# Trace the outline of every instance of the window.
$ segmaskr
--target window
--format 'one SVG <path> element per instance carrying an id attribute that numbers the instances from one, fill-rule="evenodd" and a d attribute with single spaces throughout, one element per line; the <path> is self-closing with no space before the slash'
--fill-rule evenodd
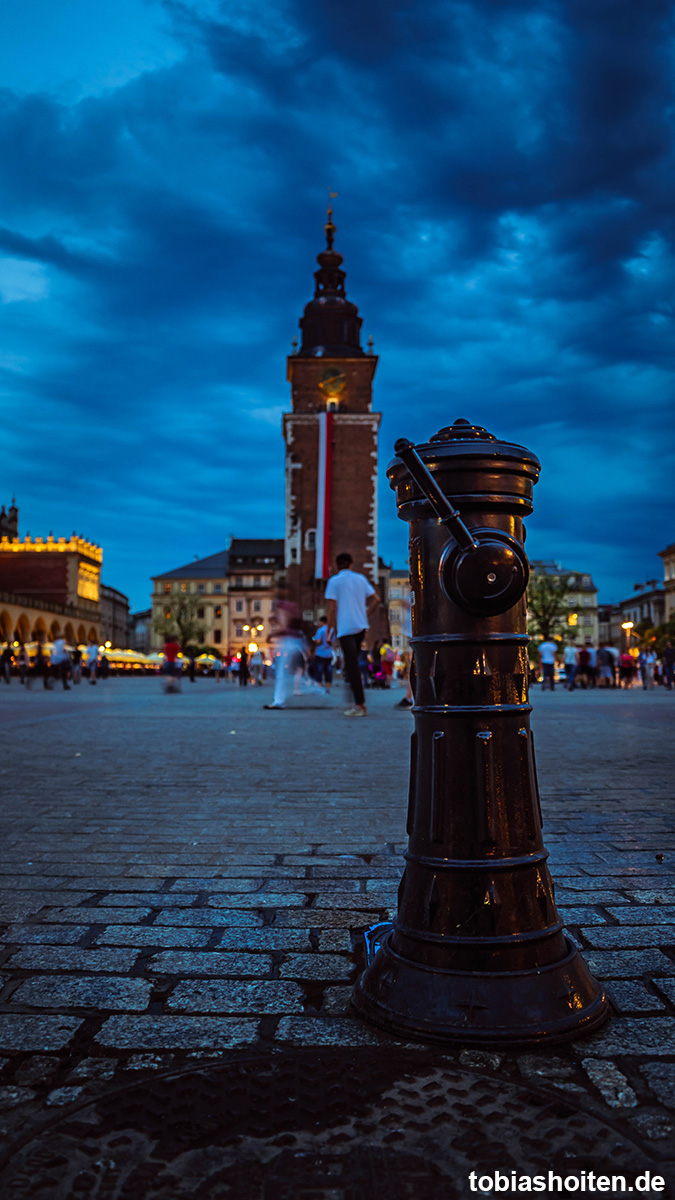
<path id="1" fill-rule="evenodd" d="M 253 613 L 260 613 L 262 610 L 262 605 L 260 600 L 253 600 Z"/>
<path id="2" fill-rule="evenodd" d="M 243 613 L 244 609 L 244 601 L 238 598 L 235 602 L 235 613 L 239 614 Z"/>
<path id="3" fill-rule="evenodd" d="M 197 609 L 197 617 L 200 621 L 204 619 L 205 611 L 204 607 L 201 607 Z"/>
<path id="4" fill-rule="evenodd" d="M 219 619 L 222 618 L 222 606 L 216 606 L 214 611 L 214 615 L 215 619 Z"/>
<path id="5" fill-rule="evenodd" d="M 401 610 L 397 608 L 390 608 L 390 617 L 391 621 L 396 622 L 400 622 L 401 618 Z"/>
<path id="6" fill-rule="evenodd" d="M 188 589 L 188 585 L 187 582 L 181 582 L 180 585 L 180 589 L 181 593 L 187 593 Z"/>
<path id="7" fill-rule="evenodd" d="M 221 583 L 217 583 L 215 584 L 214 585 L 214 593 L 218 594 L 222 594 L 222 585 Z"/>
<path id="8" fill-rule="evenodd" d="M 305 536 L 305 548 L 310 551 L 316 550 L 316 529 L 309 529 Z"/>
<path id="9" fill-rule="evenodd" d="M 213 630 L 213 636 L 214 644 L 217 645 L 221 644 L 222 636 L 221 630 Z"/>
<path id="10" fill-rule="evenodd" d="M 261 582 L 261 578 L 260 575 L 254 575 L 253 580 L 253 586 L 255 587 L 260 586 Z"/>
<path id="11" fill-rule="evenodd" d="M 591 584 L 591 579 L 590 575 L 583 575 L 582 578 L 582 584 L 585 586 L 590 586 Z"/>
<path id="12" fill-rule="evenodd" d="M 202 595 L 205 591 L 205 586 L 202 582 L 197 585 L 197 592 Z"/>
<path id="13" fill-rule="evenodd" d="M 400 587 L 391 587 L 390 590 L 390 599 L 399 599 L 401 596 L 401 591 Z"/>
<path id="14" fill-rule="evenodd" d="M 243 637 L 243 624 L 235 624 L 235 638 L 239 638 Z"/>
<path id="15" fill-rule="evenodd" d="M 171 590 L 171 582 L 164 582 L 163 586 L 164 594 L 170 594 Z"/>

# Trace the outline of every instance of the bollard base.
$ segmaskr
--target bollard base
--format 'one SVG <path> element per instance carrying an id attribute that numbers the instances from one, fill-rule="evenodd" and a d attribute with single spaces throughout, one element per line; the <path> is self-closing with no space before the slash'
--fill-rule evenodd
<path id="1" fill-rule="evenodd" d="M 356 984 L 351 1000 L 357 1012 L 372 1024 L 409 1040 L 470 1045 L 520 1047 L 574 1040 L 599 1028 L 609 1017 L 609 1005 L 602 986 L 594 979 L 576 948 L 567 942 L 569 952 L 565 958 L 549 966 L 511 973 L 468 972 L 433 969 L 399 956 L 390 947 L 390 934 Z"/>

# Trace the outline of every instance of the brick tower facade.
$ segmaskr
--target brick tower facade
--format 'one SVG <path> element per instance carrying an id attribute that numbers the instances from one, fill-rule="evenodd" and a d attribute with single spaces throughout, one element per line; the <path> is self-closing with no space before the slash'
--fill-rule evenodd
<path id="1" fill-rule="evenodd" d="M 327 248 L 318 255 L 315 296 L 306 306 L 299 324 L 302 332 L 301 346 L 288 359 L 287 377 L 291 385 L 292 411 L 283 416 L 286 481 L 285 565 L 288 590 L 305 622 L 316 622 L 324 610 L 325 581 L 335 570 L 335 554 L 346 551 L 352 555 L 355 568 L 368 576 L 376 587 L 378 582 L 377 512 L 378 431 L 382 414 L 372 411 L 372 385 L 378 358 L 361 347 L 360 334 L 362 322 L 356 306 L 346 299 L 342 256 L 332 248 L 336 230 L 330 208 L 325 228 Z"/>

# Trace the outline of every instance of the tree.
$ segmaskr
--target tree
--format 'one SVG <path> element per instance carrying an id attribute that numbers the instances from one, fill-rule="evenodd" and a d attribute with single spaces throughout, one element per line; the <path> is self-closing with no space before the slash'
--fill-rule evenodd
<path id="1" fill-rule="evenodd" d="M 166 597 L 164 615 L 153 620 L 153 629 L 165 639 L 174 638 L 179 642 L 183 653 L 191 642 L 202 643 L 206 627 L 204 622 L 198 620 L 196 614 L 203 601 L 200 596 L 192 595 L 174 589 L 170 595 Z"/>
<path id="2" fill-rule="evenodd" d="M 564 577 L 537 573 L 533 573 L 530 577 L 527 590 L 528 630 L 532 636 L 547 641 L 557 636 L 562 636 L 563 629 L 567 628 L 566 620 L 569 609 L 569 598 L 572 590 Z"/>

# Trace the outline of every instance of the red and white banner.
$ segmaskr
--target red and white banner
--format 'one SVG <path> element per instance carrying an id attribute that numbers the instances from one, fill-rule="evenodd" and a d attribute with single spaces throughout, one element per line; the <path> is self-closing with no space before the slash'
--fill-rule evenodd
<path id="1" fill-rule="evenodd" d="M 330 529 L 331 509 L 333 412 L 321 412 L 318 417 L 319 423 L 317 506 L 315 575 L 316 579 L 328 579 L 330 572 Z"/>

